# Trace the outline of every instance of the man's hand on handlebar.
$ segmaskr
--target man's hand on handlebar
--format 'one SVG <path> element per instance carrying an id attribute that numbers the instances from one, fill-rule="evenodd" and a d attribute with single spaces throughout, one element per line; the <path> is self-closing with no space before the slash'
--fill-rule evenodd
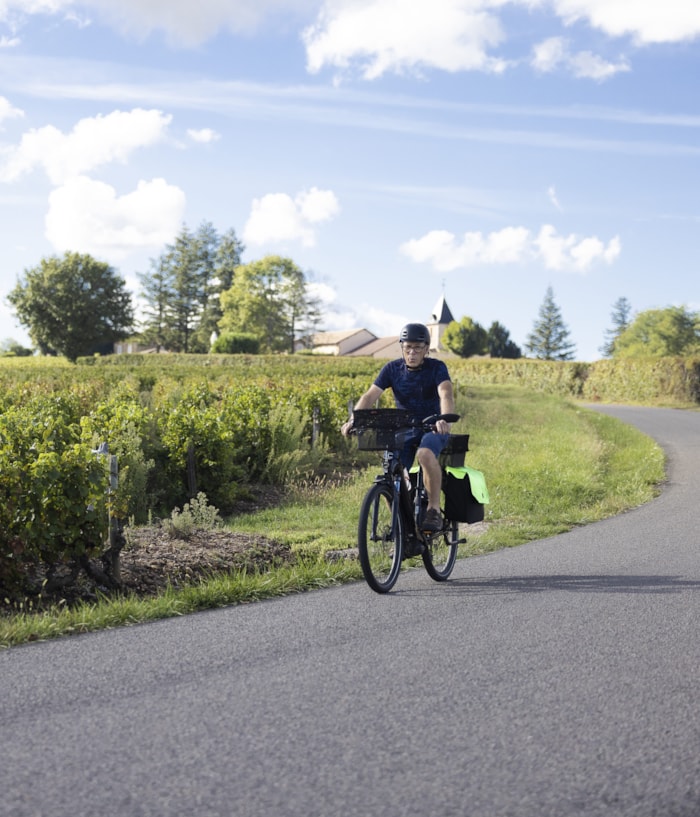
<path id="1" fill-rule="evenodd" d="M 450 434 L 451 424 L 445 420 L 441 419 L 435 423 L 435 429 L 436 433 L 443 434 Z"/>
<path id="2" fill-rule="evenodd" d="M 422 423 L 432 425 L 434 432 L 441 434 L 449 434 L 451 429 L 451 424 L 458 421 L 460 419 L 460 415 L 450 413 L 445 414 L 433 415 L 425 419 Z"/>
<path id="3" fill-rule="evenodd" d="M 341 434 L 345 437 L 349 436 L 352 432 L 354 428 L 354 424 L 352 418 L 345 423 L 341 427 Z"/>

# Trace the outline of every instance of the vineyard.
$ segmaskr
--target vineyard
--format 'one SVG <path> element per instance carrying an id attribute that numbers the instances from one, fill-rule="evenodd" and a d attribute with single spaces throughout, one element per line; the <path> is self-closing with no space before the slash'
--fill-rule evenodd
<path id="1" fill-rule="evenodd" d="M 107 547 L 110 524 L 141 524 L 154 517 L 165 517 L 201 493 L 225 516 L 254 483 L 282 484 L 301 474 L 313 473 L 341 443 L 339 428 L 348 414 L 348 404 L 364 390 L 377 369 L 373 361 L 336 361 L 306 357 L 237 357 L 135 356 L 87 360 L 74 367 L 58 359 L 6 360 L 0 368 L 0 469 L 3 475 L 0 508 L 0 584 L 6 593 L 23 582 L 27 572 L 42 567 L 50 581 L 68 580 L 82 569 L 106 573 L 105 584 L 109 581 L 110 551 Z M 118 461 L 118 483 L 111 491 L 108 469 L 112 456 Z"/>
<path id="2" fill-rule="evenodd" d="M 48 582 L 71 581 L 82 569 L 109 587 L 110 575 L 123 542 L 112 535 L 116 529 L 164 517 L 201 495 L 225 517 L 254 485 L 279 485 L 320 472 L 326 462 L 348 449 L 339 431 L 350 406 L 372 381 L 382 361 L 364 358 L 325 358 L 309 356 L 184 355 L 132 356 L 80 359 L 77 366 L 56 358 L 4 359 L 0 368 L 0 589 L 7 595 L 22 587 L 28 575 L 41 571 Z M 659 361 L 587 364 L 536 361 L 454 360 L 449 363 L 457 394 L 476 384 L 506 383 L 574 398 L 688 405 L 697 404 L 699 363 L 695 360 L 667 359 Z M 118 481 L 108 472 L 115 459 L 118 464 Z"/>

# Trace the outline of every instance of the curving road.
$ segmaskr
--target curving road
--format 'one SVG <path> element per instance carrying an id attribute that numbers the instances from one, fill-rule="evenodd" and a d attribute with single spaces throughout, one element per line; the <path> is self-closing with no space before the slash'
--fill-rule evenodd
<path id="1" fill-rule="evenodd" d="M 700 813 L 700 499 L 700 413 L 656 409 L 601 407 L 657 438 L 669 455 L 669 479 L 660 498 L 631 512 L 557 537 L 458 563 L 453 581 L 435 585 L 422 570 L 402 573 L 395 591 L 382 598 L 362 583 L 145 625 L 17 648 L 0 653 L 0 816 L 14 817 L 151 817 L 286 816 L 592 817 L 697 817 Z"/>

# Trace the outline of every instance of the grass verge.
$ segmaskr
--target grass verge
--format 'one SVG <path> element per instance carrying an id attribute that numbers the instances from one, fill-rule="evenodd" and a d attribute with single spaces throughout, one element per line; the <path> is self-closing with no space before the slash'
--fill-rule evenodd
<path id="1" fill-rule="evenodd" d="M 664 478 L 664 454 L 650 438 L 608 416 L 598 414 L 569 401 L 505 386 L 478 387 L 457 396 L 457 408 L 464 418 L 453 431 L 472 435 L 468 464 L 485 472 L 492 500 L 486 513 L 487 530 L 477 536 L 469 535 L 459 554 L 461 558 L 553 535 L 609 516 L 651 500 Z M 378 455 L 369 466 L 359 468 L 354 478 L 336 489 L 312 484 L 301 486 L 284 506 L 238 517 L 228 524 L 233 530 L 259 532 L 290 545 L 300 555 L 296 564 L 265 573 L 218 574 L 198 584 L 176 590 L 171 588 L 153 600 L 132 597 L 106 598 L 70 609 L 60 605 L 40 613 L 25 610 L 0 619 L 0 647 L 176 616 L 202 610 L 325 587 L 362 578 L 358 563 L 350 560 L 328 561 L 324 553 L 354 547 L 359 504 L 379 466 Z"/>

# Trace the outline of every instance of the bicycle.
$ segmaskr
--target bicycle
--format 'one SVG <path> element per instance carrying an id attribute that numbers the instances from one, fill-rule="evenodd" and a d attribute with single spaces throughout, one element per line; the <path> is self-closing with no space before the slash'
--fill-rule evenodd
<path id="1" fill-rule="evenodd" d="M 459 538 L 458 522 L 450 519 L 443 513 L 443 525 L 439 531 L 424 531 L 421 524 L 427 504 L 427 493 L 424 485 L 422 469 L 418 469 L 414 484 L 410 483 L 400 453 L 408 435 L 433 430 L 436 422 L 441 419 L 451 423 L 458 421 L 460 415 L 450 414 L 433 415 L 417 422 L 407 411 L 399 409 L 367 409 L 354 411 L 353 430 L 361 450 L 382 450 L 383 473 L 377 476 L 362 502 L 358 526 L 358 551 L 363 574 L 369 586 L 378 593 L 388 593 L 396 583 L 403 560 L 421 555 L 426 572 L 438 583 L 447 580 L 454 568 L 459 544 L 467 541 Z M 448 464 L 453 456 L 463 461 L 470 435 L 451 435 L 448 445 L 440 455 L 441 466 Z"/>

